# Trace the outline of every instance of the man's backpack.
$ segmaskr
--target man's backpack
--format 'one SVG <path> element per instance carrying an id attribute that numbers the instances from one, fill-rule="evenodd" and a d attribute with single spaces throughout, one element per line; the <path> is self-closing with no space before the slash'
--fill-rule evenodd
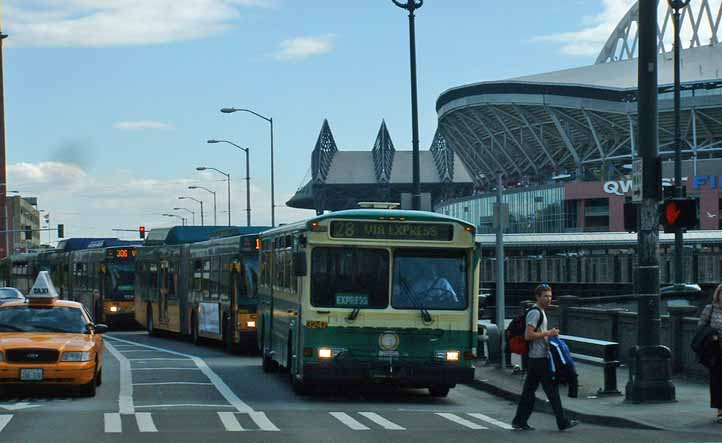
<path id="1" fill-rule="evenodd" d="M 527 355 L 529 351 L 529 342 L 525 339 L 526 323 L 526 315 L 532 310 L 538 310 L 541 314 L 537 323 L 536 330 L 538 330 L 542 323 L 544 317 L 539 307 L 533 306 L 520 315 L 513 319 L 507 328 L 505 332 L 510 352 L 521 355 Z"/>

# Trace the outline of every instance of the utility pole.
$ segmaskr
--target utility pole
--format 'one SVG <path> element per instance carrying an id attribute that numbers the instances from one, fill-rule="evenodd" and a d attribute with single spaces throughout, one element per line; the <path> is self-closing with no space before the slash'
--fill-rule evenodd
<path id="1" fill-rule="evenodd" d="M 504 224 L 505 219 L 504 214 L 504 207 L 502 202 L 503 196 L 502 173 L 498 172 L 496 178 L 496 201 L 494 214 L 496 226 L 496 317 L 497 327 L 499 331 L 500 359 L 500 368 L 505 369 L 506 360 L 505 319 L 505 297 L 504 274 L 504 246 L 503 242 Z"/>
<path id="2" fill-rule="evenodd" d="M 639 0 L 638 112 L 639 154 L 642 161 L 642 196 L 638 237 L 638 265 L 636 270 L 639 283 L 638 306 L 638 345 L 630 350 L 630 379 L 626 386 L 626 400 L 632 402 L 675 401 L 675 388 L 671 381 L 671 353 L 669 348 L 660 345 L 660 279 L 658 249 L 659 221 L 659 204 L 661 199 L 660 168 L 658 153 L 657 100 L 658 96 L 657 67 L 657 0 Z"/>

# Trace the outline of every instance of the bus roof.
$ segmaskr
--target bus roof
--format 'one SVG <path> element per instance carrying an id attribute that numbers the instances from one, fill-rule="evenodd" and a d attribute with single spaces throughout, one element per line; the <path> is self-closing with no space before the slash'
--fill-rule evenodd
<path id="1" fill-rule="evenodd" d="M 230 235 L 238 235 L 258 233 L 269 228 L 265 227 L 253 226 L 249 227 L 207 226 L 177 226 L 168 228 L 158 228 L 154 229 L 149 232 L 143 246 L 174 245 L 192 243 L 209 240 L 211 238 L 218 238 Z"/>
<path id="2" fill-rule="evenodd" d="M 332 212 L 292 224 L 282 226 L 266 232 L 271 234 L 290 229 L 299 228 L 309 223 L 322 221 L 330 219 L 358 219 L 377 220 L 390 217 L 403 218 L 407 221 L 418 222 L 451 222 L 458 223 L 466 227 L 471 227 L 475 229 L 474 225 L 460 219 L 435 212 L 422 211 L 387 209 L 352 209 Z"/>
<path id="3" fill-rule="evenodd" d="M 122 240 L 115 238 L 68 238 L 60 241 L 56 247 L 56 251 L 66 252 L 83 249 L 87 249 L 92 243 L 93 247 L 104 247 L 113 245 Z"/>

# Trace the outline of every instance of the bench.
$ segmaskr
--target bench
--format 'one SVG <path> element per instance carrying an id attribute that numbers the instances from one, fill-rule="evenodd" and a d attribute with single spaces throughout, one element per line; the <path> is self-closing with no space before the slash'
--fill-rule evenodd
<path id="1" fill-rule="evenodd" d="M 619 353 L 619 343 L 595 339 L 568 335 L 560 335 L 559 337 L 567 344 L 570 350 L 572 357 L 575 361 L 604 367 L 604 388 L 598 390 L 598 395 L 621 395 L 621 393 L 617 388 L 617 380 L 616 371 L 620 364 L 618 357 Z"/>

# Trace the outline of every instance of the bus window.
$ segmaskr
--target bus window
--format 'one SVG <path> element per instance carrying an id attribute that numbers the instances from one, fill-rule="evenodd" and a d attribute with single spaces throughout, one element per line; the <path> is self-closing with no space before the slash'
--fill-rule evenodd
<path id="1" fill-rule="evenodd" d="M 421 307 L 428 309 L 442 309 L 462 310 L 466 308 L 467 280 L 467 271 L 464 251 L 425 251 L 408 250 L 396 252 L 394 260 L 392 307 L 398 309 L 417 309 Z"/>
<path id="2" fill-rule="evenodd" d="M 385 308 L 388 304 L 388 291 L 389 257 L 388 251 L 379 249 L 314 248 L 312 255 L 311 276 L 311 304 L 318 307 Z"/>

